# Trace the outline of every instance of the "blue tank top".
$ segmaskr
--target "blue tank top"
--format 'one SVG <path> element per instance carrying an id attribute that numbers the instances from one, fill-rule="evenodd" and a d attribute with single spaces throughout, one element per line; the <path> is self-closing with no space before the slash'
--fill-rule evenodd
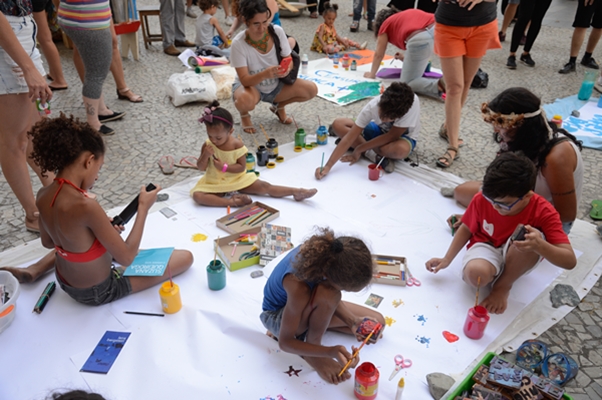
<path id="1" fill-rule="evenodd" d="M 287 301 L 287 294 L 283 286 L 283 280 L 285 276 L 292 273 L 294 274 L 296 270 L 294 266 L 295 258 L 299 251 L 300 245 L 288 252 L 288 253 L 279 263 L 272 272 L 264 288 L 264 297 L 262 307 L 264 311 L 275 311 L 279 310 L 285 306 Z M 306 282 L 312 291 L 315 283 Z"/>
<path id="2" fill-rule="evenodd" d="M 275 25 L 282 26 L 279 14 L 279 12 L 275 13 L 272 20 L 272 24 Z"/>

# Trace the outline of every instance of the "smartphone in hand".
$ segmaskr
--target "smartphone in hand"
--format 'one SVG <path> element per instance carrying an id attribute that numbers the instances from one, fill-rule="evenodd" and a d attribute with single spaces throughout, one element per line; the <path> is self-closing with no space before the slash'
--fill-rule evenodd
<path id="1" fill-rule="evenodd" d="M 292 61 L 292 57 L 288 57 L 282 59 L 279 66 L 279 71 L 280 73 L 284 73 L 287 71 L 288 71 L 289 66 Z"/>

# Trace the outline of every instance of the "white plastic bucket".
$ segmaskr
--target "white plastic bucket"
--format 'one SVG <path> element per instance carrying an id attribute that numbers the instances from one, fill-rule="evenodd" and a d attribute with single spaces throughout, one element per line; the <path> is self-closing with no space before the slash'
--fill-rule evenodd
<path id="1" fill-rule="evenodd" d="M 16 314 L 16 302 L 20 292 L 20 285 L 18 281 L 10 272 L 4 271 L 0 271 L 0 285 L 4 285 L 4 289 L 9 295 L 9 300 L 4 304 L 0 305 L 0 333 L 4 331 L 12 322 Z"/>

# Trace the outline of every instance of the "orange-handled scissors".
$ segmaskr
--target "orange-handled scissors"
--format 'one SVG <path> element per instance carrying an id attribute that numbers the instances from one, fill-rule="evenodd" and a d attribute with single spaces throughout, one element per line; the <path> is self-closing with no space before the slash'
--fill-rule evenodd
<path id="1" fill-rule="evenodd" d="M 403 359 L 405 358 L 401 355 L 399 354 L 394 357 L 394 361 L 396 365 L 396 366 L 389 379 L 390 382 L 400 370 L 404 368 L 408 368 L 412 366 L 412 361 L 408 359 Z"/>

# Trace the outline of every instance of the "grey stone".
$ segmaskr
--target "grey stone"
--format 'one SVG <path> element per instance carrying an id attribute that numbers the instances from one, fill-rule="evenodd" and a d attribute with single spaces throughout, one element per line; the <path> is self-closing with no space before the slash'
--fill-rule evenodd
<path id="1" fill-rule="evenodd" d="M 446 392 L 452 387 L 455 382 L 455 380 L 449 376 L 442 373 L 434 372 L 436 373 L 431 373 L 426 376 L 427 382 L 429 387 L 429 391 L 435 400 L 441 399 Z"/>
<path id="2" fill-rule="evenodd" d="M 568 305 L 572 307 L 576 307 L 580 302 L 579 297 L 573 287 L 569 285 L 561 284 L 557 284 L 554 288 L 550 293 L 551 302 L 553 307 L 557 308 L 563 305 Z"/>
<path id="3" fill-rule="evenodd" d="M 599 326 L 595 325 L 588 325 L 586 328 L 590 333 L 593 337 L 598 338 L 602 337 L 602 330 Z"/>

